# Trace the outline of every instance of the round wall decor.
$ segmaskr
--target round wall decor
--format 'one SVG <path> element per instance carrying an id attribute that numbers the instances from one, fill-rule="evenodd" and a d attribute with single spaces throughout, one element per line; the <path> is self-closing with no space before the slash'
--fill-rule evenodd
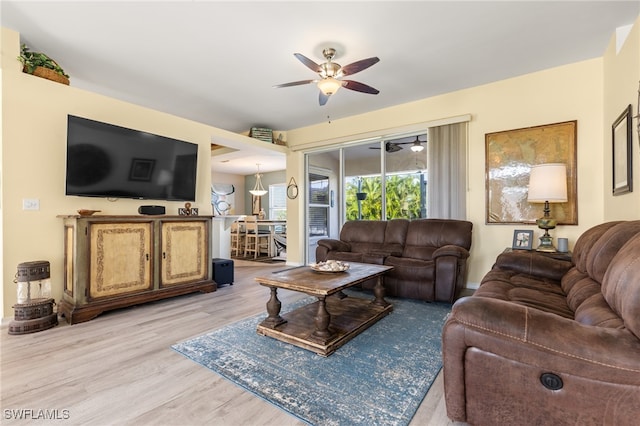
<path id="1" fill-rule="evenodd" d="M 292 177 L 289 182 L 288 186 L 287 187 L 287 196 L 289 199 L 293 199 L 297 198 L 298 194 L 298 187 L 296 183 L 294 178 Z"/>

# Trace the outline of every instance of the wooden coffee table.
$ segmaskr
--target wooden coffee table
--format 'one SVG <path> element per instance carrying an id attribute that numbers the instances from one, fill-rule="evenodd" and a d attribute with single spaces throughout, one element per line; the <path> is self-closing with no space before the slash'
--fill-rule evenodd
<path id="1" fill-rule="evenodd" d="M 393 308 L 384 298 L 384 288 L 382 282 L 382 275 L 394 267 L 360 263 L 350 263 L 350 269 L 344 272 L 317 272 L 306 266 L 277 271 L 269 275 L 254 278 L 258 283 L 270 288 L 270 298 L 267 304 L 268 317 L 257 326 L 258 334 L 269 336 L 314 352 L 323 356 L 327 356 L 377 321 L 391 312 Z M 281 316 L 281 303 L 277 296 L 277 289 L 284 289 L 302 292 L 317 298 L 316 301 Z M 374 299 L 370 300 L 346 296 L 342 290 L 373 278 L 377 278 L 377 283 L 374 289 Z"/>

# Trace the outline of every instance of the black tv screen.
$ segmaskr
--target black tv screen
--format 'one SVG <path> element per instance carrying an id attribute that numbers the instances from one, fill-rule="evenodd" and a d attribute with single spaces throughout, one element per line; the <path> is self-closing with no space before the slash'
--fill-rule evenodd
<path id="1" fill-rule="evenodd" d="M 195 201 L 197 156 L 198 145 L 161 136 L 75 116 L 68 115 L 67 138 L 66 195 L 97 197 L 146 199 L 178 201 Z"/>

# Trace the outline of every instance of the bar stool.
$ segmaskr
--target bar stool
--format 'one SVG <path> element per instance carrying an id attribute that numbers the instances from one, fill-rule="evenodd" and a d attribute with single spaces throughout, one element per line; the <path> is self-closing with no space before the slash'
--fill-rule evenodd
<path id="1" fill-rule="evenodd" d="M 230 232 L 231 238 L 231 252 L 232 256 L 238 256 L 244 252 L 244 248 L 246 232 L 243 220 L 239 220 L 232 223 Z"/>
<path id="2" fill-rule="evenodd" d="M 257 258 L 263 248 L 271 256 L 271 247 L 273 243 L 271 233 L 267 232 L 263 233 L 259 231 L 256 216 L 247 216 L 245 219 L 245 250 L 244 254 L 246 257 L 248 253 L 254 253 L 254 259 Z M 264 240 L 264 243 L 261 241 Z"/>

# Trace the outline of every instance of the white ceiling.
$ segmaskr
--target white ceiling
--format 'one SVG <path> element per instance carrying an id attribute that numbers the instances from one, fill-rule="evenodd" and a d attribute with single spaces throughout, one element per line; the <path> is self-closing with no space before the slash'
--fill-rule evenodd
<path id="1" fill-rule="evenodd" d="M 32 50 L 47 52 L 71 75 L 71 85 L 241 134 L 254 126 L 286 130 L 362 113 L 583 60 L 602 56 L 616 28 L 632 24 L 640 13 L 640 1 L 353 1 L 349 2 L 273 1 L 67 1 L 0 1 L 0 21 L 2 26 L 18 31 Z M 322 107 L 318 105 L 318 90 L 314 84 L 276 89 L 275 84 L 315 78 L 315 74 L 292 55 L 296 51 L 321 64 L 322 48 L 337 48 L 335 61 L 343 65 L 377 55 L 381 62 L 349 78 L 380 89 L 379 95 L 369 95 L 342 89 Z M 256 159 L 251 152 L 243 152 L 244 162 L 255 166 Z"/>

